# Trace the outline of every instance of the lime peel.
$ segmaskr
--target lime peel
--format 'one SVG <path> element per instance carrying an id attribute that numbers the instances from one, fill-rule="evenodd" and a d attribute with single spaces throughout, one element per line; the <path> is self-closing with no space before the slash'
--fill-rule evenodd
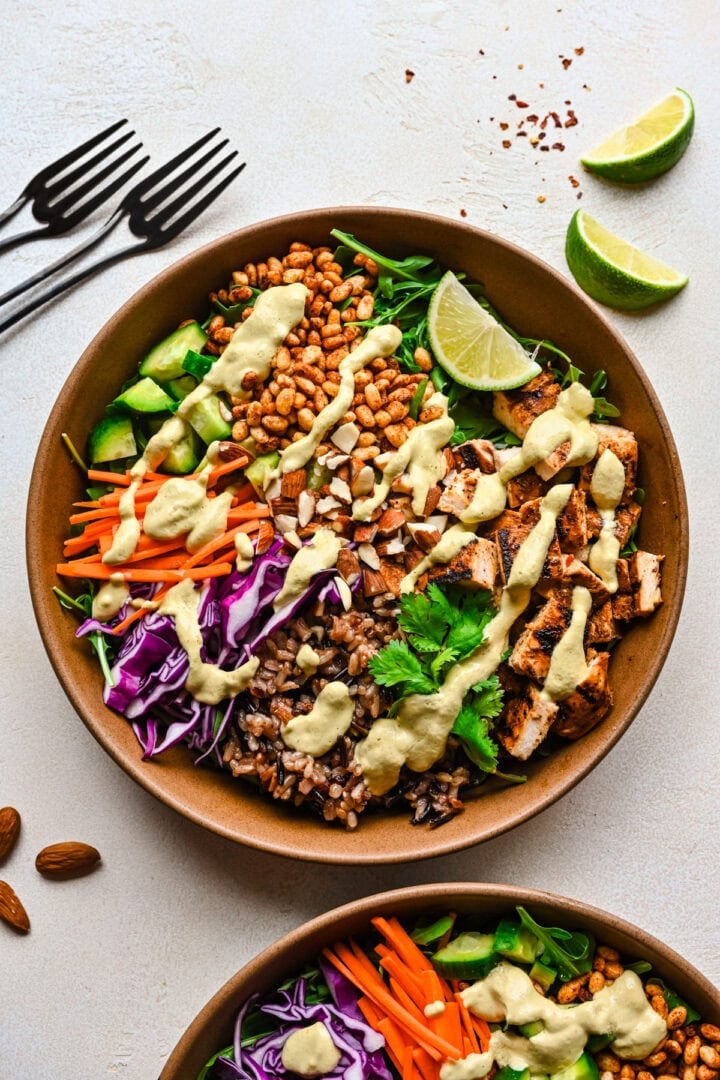
<path id="1" fill-rule="evenodd" d="M 683 89 L 677 88 L 632 123 L 616 131 L 595 148 L 580 159 L 587 171 L 616 182 L 632 184 L 651 180 L 672 168 L 684 154 L 692 137 L 694 126 L 694 107 L 691 97 Z"/>
<path id="2" fill-rule="evenodd" d="M 579 286 L 592 298 L 610 307 L 622 310 L 639 310 L 667 300 L 678 293 L 688 282 L 688 278 L 609 231 L 582 210 L 578 210 L 571 219 L 566 236 L 566 257 L 568 265 Z"/>
<path id="3" fill-rule="evenodd" d="M 428 336 L 438 364 L 459 384 L 477 390 L 488 391 L 512 389 L 525 384 L 542 370 L 517 340 L 487 311 L 474 298 L 452 271 L 448 271 L 438 284 L 432 296 L 428 311 Z"/>

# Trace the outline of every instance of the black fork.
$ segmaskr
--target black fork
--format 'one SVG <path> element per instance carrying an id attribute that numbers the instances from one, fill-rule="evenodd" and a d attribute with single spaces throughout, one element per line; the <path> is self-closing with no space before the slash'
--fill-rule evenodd
<path id="1" fill-rule="evenodd" d="M 114 158 L 113 154 L 127 143 L 136 133 L 131 130 L 108 144 L 107 140 L 129 121 L 122 119 L 44 168 L 31 179 L 17 199 L 4 211 L 0 212 L 0 225 L 14 217 L 24 206 L 31 202 L 33 217 L 44 226 L 16 234 L 0 242 L 0 252 L 39 238 L 62 235 L 78 225 L 119 190 L 150 159 L 146 156 L 134 162 L 130 167 L 119 175 L 112 176 L 141 149 L 143 143 L 137 143 Z M 112 180 L 99 190 L 95 190 L 111 176 Z M 99 146 L 97 153 L 87 156 Z"/>
<path id="2" fill-rule="evenodd" d="M 223 175 L 211 188 L 207 188 L 237 156 L 237 151 L 230 152 L 200 175 L 200 170 L 228 144 L 225 138 L 190 163 L 195 154 L 207 146 L 221 129 L 215 128 L 132 188 L 102 227 L 88 239 L 57 261 L 0 296 L 0 304 L 8 301 L 67 265 L 98 244 L 125 220 L 131 232 L 141 240 L 101 258 L 42 293 L 38 299 L 27 304 L 0 324 L 0 333 L 65 291 L 94 274 L 131 254 L 161 247 L 176 237 L 202 213 L 245 168 L 244 162 Z M 187 168 L 177 173 L 180 167 L 187 164 Z"/>

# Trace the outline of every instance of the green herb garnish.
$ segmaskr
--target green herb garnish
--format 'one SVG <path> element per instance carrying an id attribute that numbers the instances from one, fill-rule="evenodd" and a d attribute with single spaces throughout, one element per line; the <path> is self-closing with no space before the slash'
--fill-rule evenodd
<path id="1" fill-rule="evenodd" d="M 523 907 L 518 906 L 516 910 L 524 926 L 536 936 L 542 946 L 542 951 L 538 955 L 541 962 L 557 968 L 560 981 L 566 982 L 575 977 L 592 970 L 593 941 L 590 935 L 578 931 L 573 932 L 557 927 L 543 927 L 534 920 Z"/>

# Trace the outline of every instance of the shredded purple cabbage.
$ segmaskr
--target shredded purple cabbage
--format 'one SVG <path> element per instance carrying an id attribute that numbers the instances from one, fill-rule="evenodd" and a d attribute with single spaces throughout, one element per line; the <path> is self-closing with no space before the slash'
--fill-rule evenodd
<path id="1" fill-rule="evenodd" d="M 243 1025 L 248 1012 L 258 1000 L 257 996 L 248 1000 L 239 1012 L 235 1027 L 233 1061 L 223 1057 L 217 1059 L 210 1074 L 217 1079 L 264 1080 L 296 1076 L 285 1068 L 282 1061 L 283 1046 L 292 1032 L 320 1022 L 325 1025 L 341 1056 L 336 1067 L 324 1076 L 326 1080 L 393 1080 L 383 1054 L 384 1038 L 366 1023 L 357 1005 L 358 993 L 347 980 L 328 965 L 323 965 L 322 969 L 333 997 L 333 1003 L 308 1004 L 305 1000 L 307 983 L 304 978 L 298 979 L 291 989 L 277 991 L 272 998 L 259 1006 L 259 1011 L 280 1020 L 280 1024 L 273 1032 L 258 1039 L 251 1046 L 243 1047 Z"/>
<path id="2" fill-rule="evenodd" d="M 111 670 L 112 682 L 104 687 L 104 702 L 130 720 L 145 757 L 150 759 L 179 742 L 186 742 L 200 761 L 213 754 L 221 765 L 218 745 L 231 720 L 234 698 L 215 706 L 198 702 L 185 688 L 189 672 L 189 659 L 178 639 L 173 618 L 150 611 L 130 627 L 122 639 Z M 315 573 L 306 591 L 294 601 L 273 612 L 272 605 L 282 587 L 291 559 L 280 536 L 276 536 L 267 551 L 256 557 L 246 573 L 234 570 L 227 576 L 202 582 L 198 618 L 203 640 L 202 659 L 230 671 L 244 664 L 265 640 L 292 619 L 305 605 L 320 598 L 334 604 L 342 603 L 336 568 Z M 88 617 L 77 630 L 78 638 L 98 630 L 106 634 L 132 610 L 127 604 L 106 624 Z M 132 585 L 131 598 L 150 599 L 158 586 Z M 361 585 L 359 576 L 352 589 Z"/>

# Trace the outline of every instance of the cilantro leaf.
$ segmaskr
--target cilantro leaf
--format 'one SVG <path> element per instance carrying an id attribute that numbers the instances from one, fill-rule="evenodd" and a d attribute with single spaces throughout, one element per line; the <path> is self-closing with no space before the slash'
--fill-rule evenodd
<path id="1" fill-rule="evenodd" d="M 494 675 L 480 682 L 472 688 L 475 693 L 474 706 L 478 713 L 485 718 L 493 719 L 501 713 L 503 706 L 503 697 L 504 693 L 498 676 Z"/>
<path id="2" fill-rule="evenodd" d="M 492 594 L 485 589 L 478 592 L 464 594 L 463 601 L 457 608 L 457 615 L 455 623 L 450 629 L 446 642 L 446 647 L 454 651 L 458 657 L 466 656 L 479 646 L 483 640 L 485 629 L 492 619 L 495 613 L 492 603 Z"/>
<path id="3" fill-rule="evenodd" d="M 401 598 L 400 607 L 399 626 L 408 636 L 414 648 L 420 652 L 432 652 L 440 650 L 447 627 L 443 613 L 430 595 L 419 593 L 417 594 L 404 594 Z"/>
<path id="4" fill-rule="evenodd" d="M 466 754 L 481 770 L 491 773 L 497 769 L 498 761 L 498 746 L 489 734 L 489 725 L 487 719 L 479 715 L 472 704 L 465 704 L 455 720 L 452 731 L 462 742 Z"/>
<path id="5" fill-rule="evenodd" d="M 430 694 L 437 687 L 424 671 L 419 660 L 411 651 L 407 643 L 393 640 L 369 660 L 369 669 L 376 682 L 384 686 L 393 686 L 404 683 L 404 693 Z"/>

